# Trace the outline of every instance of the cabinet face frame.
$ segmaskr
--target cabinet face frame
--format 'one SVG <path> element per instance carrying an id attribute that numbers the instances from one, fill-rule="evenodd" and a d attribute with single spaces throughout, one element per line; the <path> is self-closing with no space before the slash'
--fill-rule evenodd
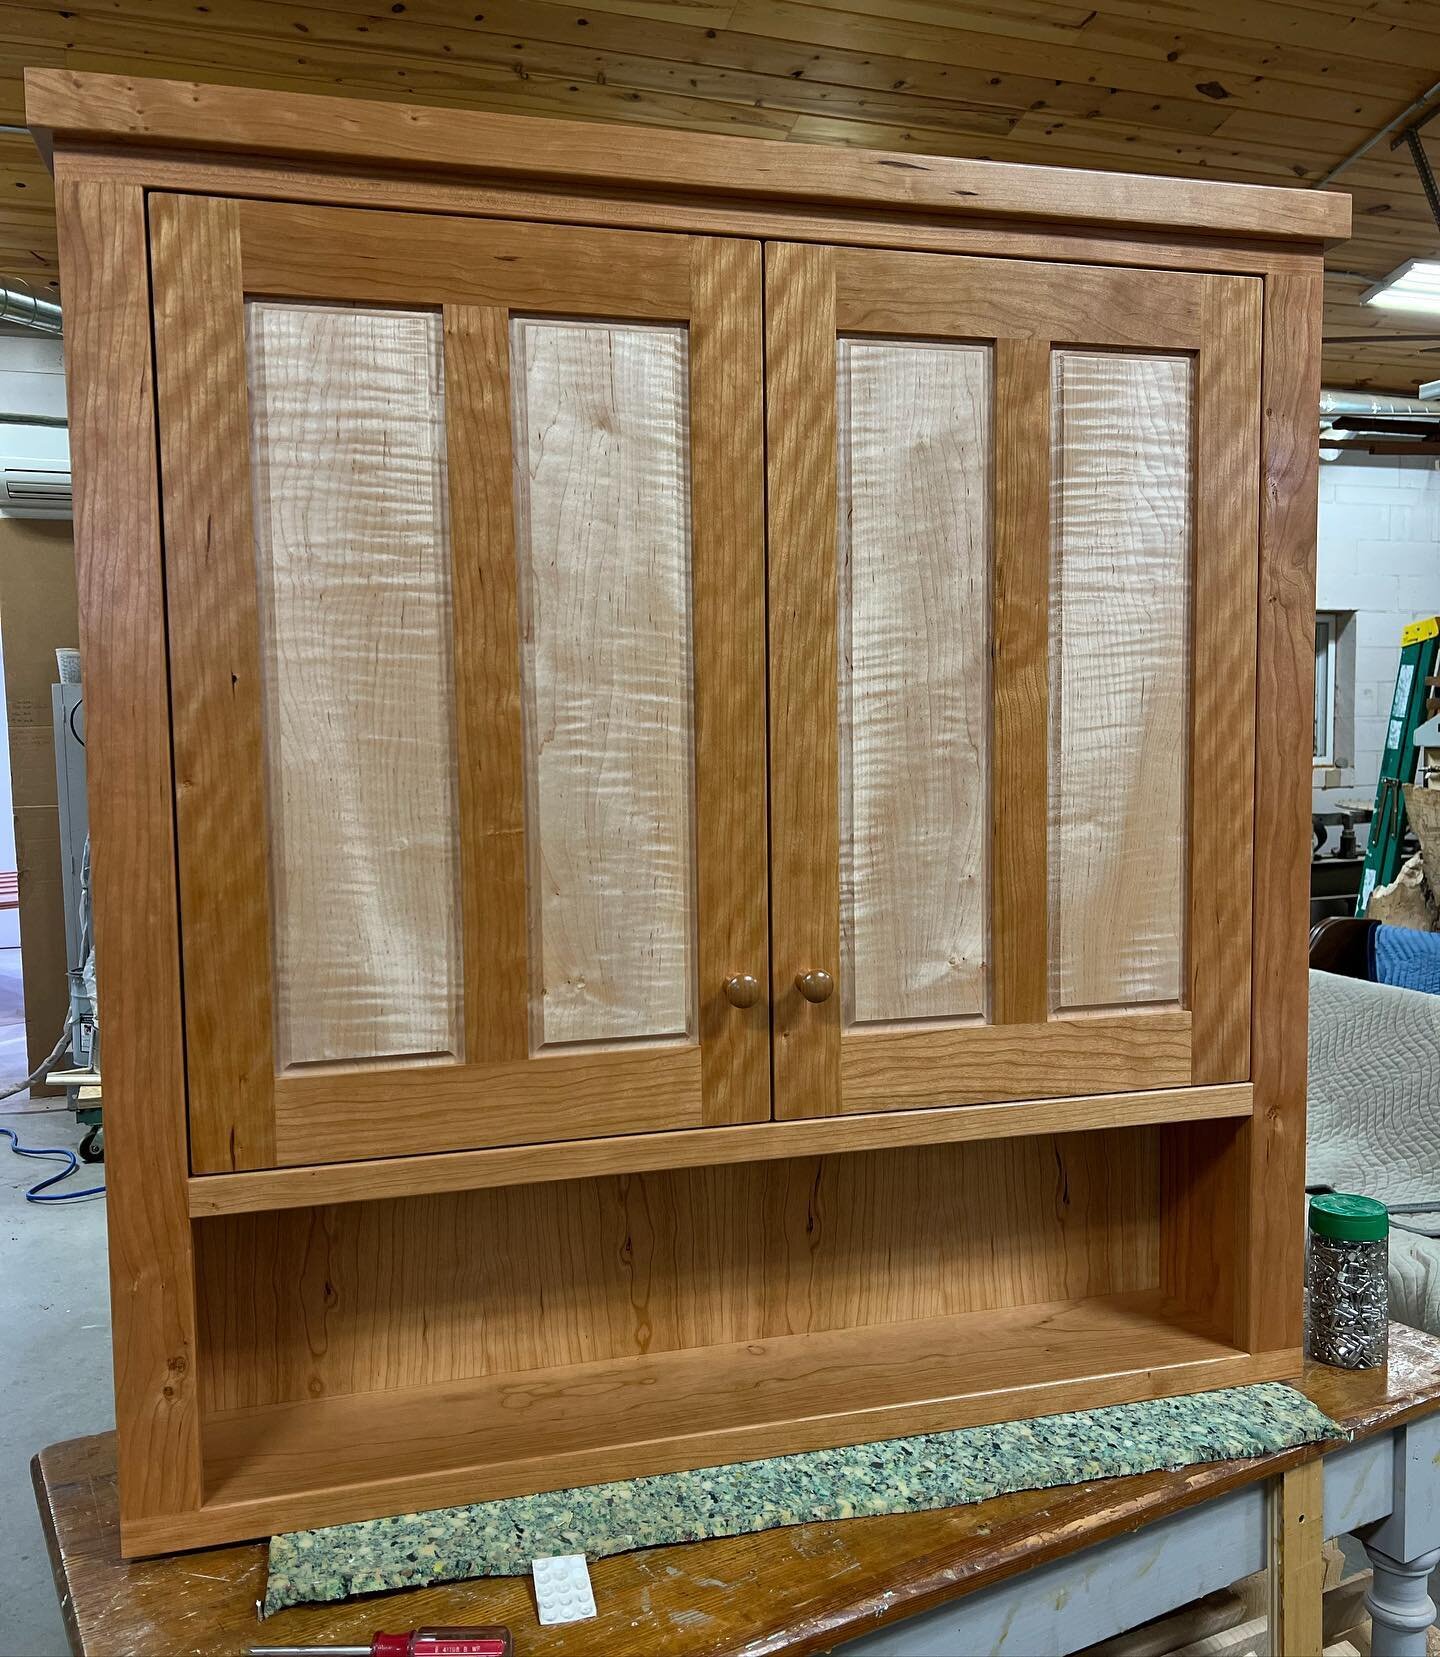
<path id="1" fill-rule="evenodd" d="M 1266 222 L 1222 226 L 1227 207 L 1203 185 L 1132 179 L 1128 223 L 1087 205 L 1088 222 L 1045 169 L 996 168 L 1028 201 L 1032 219 L 1004 218 L 991 195 L 929 214 L 847 203 L 841 174 L 828 205 L 711 193 L 666 198 L 638 189 L 568 187 L 554 158 L 527 179 L 524 160 L 498 185 L 458 154 L 427 176 L 376 169 L 373 152 L 333 137 L 322 155 L 298 142 L 298 109 L 331 100 L 278 98 L 297 115 L 272 129 L 300 160 L 241 162 L 163 147 L 198 140 L 120 111 L 107 130 L 108 78 L 60 75 L 30 85 L 32 122 L 54 130 L 76 483 L 76 541 L 94 787 L 95 924 L 107 1043 L 111 1263 L 123 1548 L 128 1555 L 256 1533 L 267 1515 L 239 1519 L 205 1496 L 197 1383 L 194 1252 L 187 1202 L 213 1212 L 426 1190 L 424 1163 L 451 1189 L 530 1177 L 524 1149 L 194 1177 L 189 1172 L 180 1000 L 179 933 L 146 229 L 147 194 L 188 189 L 238 200 L 281 199 L 714 234 L 1255 275 L 1264 281 L 1264 334 L 1251 1087 L 1191 1091 L 1192 1109 L 1213 1097 L 1214 1120 L 1174 1129 L 1177 1208 L 1163 1240 L 1165 1285 L 1198 1306 L 1205 1294 L 1248 1358 L 1229 1382 L 1297 1372 L 1305 1064 L 1305 867 L 1292 848 L 1305 843 L 1310 798 L 1304 742 L 1313 667 L 1313 579 L 1321 237 L 1346 234 L 1340 206 L 1306 191 L 1248 191 Z M 708 1128 L 701 1133 L 625 1137 L 563 1146 L 565 1173 L 777 1154 L 789 1134 L 835 1133 L 837 1148 L 881 1142 L 884 1117 Z M 951 1135 L 962 1112 L 907 1112 L 907 1144 Z M 659 179 L 682 147 L 714 142 L 690 135 L 646 134 Z M 1148 1119 L 1125 1095 L 1095 1102 L 1107 1121 Z M 429 1502 L 466 1500 L 464 1478 L 426 1489 Z M 1283 197 L 1310 218 L 1284 220 L 1268 206 Z M 1154 1121 L 1170 1120 L 1163 1093 L 1146 1096 Z M 1133 202 L 1153 202 L 1153 232 L 1138 223 Z M 574 144 L 595 155 L 597 133 L 583 127 Z M 1050 1407 L 1084 1407 L 1083 1387 Z M 1054 1120 L 1024 1115 L 1030 1131 L 1050 1131 Z M 995 1105 L 996 1120 L 1019 1126 L 1009 1107 Z M 365 108 L 346 101 L 346 125 Z M 175 88 L 179 108 L 195 89 Z"/>
<path id="2" fill-rule="evenodd" d="M 1251 856 L 1260 481 L 1261 281 L 1251 278 L 771 243 L 767 245 L 770 513 L 772 920 L 777 1118 L 1244 1081 L 1250 1076 Z M 988 661 L 981 666 L 988 706 L 988 858 L 990 1005 L 982 1020 L 901 1021 L 872 1028 L 844 1023 L 845 986 L 816 1006 L 799 993 L 797 974 L 818 968 L 842 980 L 841 913 L 837 491 L 837 342 L 846 340 L 893 343 L 968 342 L 989 352 Z M 1181 358 L 1189 364 L 1187 641 L 1175 673 L 1184 690 L 1186 783 L 1182 798 L 1182 993 L 1176 1005 L 1050 1012 L 1047 826 L 1056 614 L 1052 593 L 1052 360 L 1064 349 Z"/>
<path id="3" fill-rule="evenodd" d="M 410 216 L 159 193 L 149 201 L 156 323 L 157 396 L 168 587 L 192 1166 L 201 1173 L 752 1121 L 770 1116 L 768 1006 L 731 1007 L 721 987 L 732 972 L 768 977 L 765 839 L 760 253 L 753 242 L 450 219 L 432 221 L 421 238 Z M 437 309 L 443 318 L 453 691 L 459 781 L 456 816 L 463 995 L 462 1057 L 441 1063 L 344 1063 L 287 1068 L 276 1048 L 272 894 L 279 852 L 266 802 L 264 678 L 253 522 L 244 301 L 267 299 Z M 512 315 L 685 324 L 688 334 L 692 746 L 696 1020 L 688 1039 L 531 1051 L 533 922 L 526 845 L 538 832 L 527 805 L 524 747 L 512 468 L 510 336 Z"/>

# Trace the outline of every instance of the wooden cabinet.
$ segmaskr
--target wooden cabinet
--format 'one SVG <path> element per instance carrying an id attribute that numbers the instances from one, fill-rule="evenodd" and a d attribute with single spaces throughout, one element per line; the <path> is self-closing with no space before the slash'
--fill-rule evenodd
<path id="1" fill-rule="evenodd" d="M 36 71 L 29 118 L 55 142 L 76 476 L 106 1100 L 124 1547 L 132 1552 L 1290 1374 L 1297 1367 L 1304 1123 L 1304 935 L 1320 247 L 1346 229 L 1343 203 L 1327 195 L 829 151 Z"/>

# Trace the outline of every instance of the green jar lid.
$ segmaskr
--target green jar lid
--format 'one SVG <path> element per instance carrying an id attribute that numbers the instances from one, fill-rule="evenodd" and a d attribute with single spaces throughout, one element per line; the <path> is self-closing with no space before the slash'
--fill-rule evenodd
<path id="1" fill-rule="evenodd" d="M 1388 1235 L 1389 1217 L 1387 1206 L 1377 1200 L 1359 1195 L 1337 1192 L 1317 1195 L 1310 1200 L 1308 1221 L 1310 1230 L 1326 1238 L 1350 1241 L 1368 1241 L 1384 1239 Z"/>

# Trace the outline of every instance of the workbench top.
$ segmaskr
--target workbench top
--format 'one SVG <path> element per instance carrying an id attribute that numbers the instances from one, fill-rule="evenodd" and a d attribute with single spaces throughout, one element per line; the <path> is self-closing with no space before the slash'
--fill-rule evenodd
<path id="1" fill-rule="evenodd" d="M 1297 1465 L 1328 1448 L 1313 1445 L 1249 1460 L 1216 1463 L 1000 1497 L 971 1507 L 832 1522 L 620 1555 L 591 1565 L 600 1620 L 550 1629 L 537 1625 L 528 1578 L 491 1579 L 413 1590 L 336 1605 L 294 1608 L 257 1624 L 254 1606 L 265 1590 L 266 1544 L 254 1543 L 130 1563 L 119 1559 L 113 1434 L 55 1444 L 34 1458 L 34 1483 L 74 1651 L 89 1657 L 243 1654 L 252 1643 L 355 1643 L 376 1628 L 401 1631 L 424 1623 L 507 1623 L 520 1657 L 689 1657 L 796 1657 L 824 1651 L 897 1619 Z M 1395 1324 L 1389 1371 L 1355 1374 L 1312 1366 L 1300 1385 L 1353 1438 L 1365 1437 L 1440 1408 L 1440 1340 Z"/>

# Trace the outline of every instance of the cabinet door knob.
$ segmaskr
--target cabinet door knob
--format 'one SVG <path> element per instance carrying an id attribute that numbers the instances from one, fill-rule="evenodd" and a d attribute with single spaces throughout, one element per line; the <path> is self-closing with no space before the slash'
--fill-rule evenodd
<path id="1" fill-rule="evenodd" d="M 834 980 L 830 974 L 822 970 L 812 970 L 798 974 L 795 979 L 795 986 L 803 997 L 813 1003 L 821 1003 L 828 999 L 834 988 Z"/>
<path id="2" fill-rule="evenodd" d="M 750 974 L 736 974 L 725 979 L 723 986 L 726 997 L 733 1006 L 740 1009 L 746 1009 L 754 1006 L 759 1000 L 761 993 L 761 985 L 758 979 Z"/>

